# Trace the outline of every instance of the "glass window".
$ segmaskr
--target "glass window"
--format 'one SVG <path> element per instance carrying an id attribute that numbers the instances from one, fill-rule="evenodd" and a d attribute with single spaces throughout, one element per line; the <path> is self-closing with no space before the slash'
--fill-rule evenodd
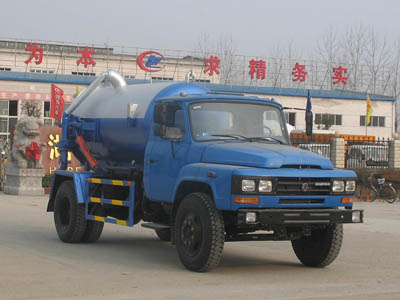
<path id="1" fill-rule="evenodd" d="M 180 109 L 175 112 L 175 122 L 174 127 L 175 127 L 179 128 L 182 132 L 183 135 L 185 132 L 185 126 L 184 113 L 183 109 Z"/>
<path id="2" fill-rule="evenodd" d="M 0 115 L 3 115 L 8 116 L 8 101 L 0 101 Z"/>
<path id="3" fill-rule="evenodd" d="M 15 118 L 10 117 L 8 123 L 9 123 L 8 125 L 9 131 L 11 131 L 15 128 L 18 118 L 14 117 Z"/>
<path id="4" fill-rule="evenodd" d="M 257 138 L 269 142 L 272 140 L 267 137 L 272 137 L 281 141 L 287 143 L 287 138 L 282 114 L 279 108 L 271 105 L 261 104 L 255 104 L 239 102 L 217 102 L 202 102 L 191 104 L 189 108 L 191 123 L 192 134 L 195 140 L 236 139 Z"/>
<path id="5" fill-rule="evenodd" d="M 385 117 L 381 116 L 371 116 L 370 119 L 370 123 L 366 126 L 381 127 L 385 127 Z M 366 118 L 366 116 L 360 116 L 360 126 L 365 126 Z"/>
<path id="6" fill-rule="evenodd" d="M 379 117 L 379 127 L 385 127 L 385 117 Z"/>
<path id="7" fill-rule="evenodd" d="M 296 113 L 294 112 L 285 112 L 285 114 L 286 122 L 293 126 L 296 126 Z"/>
<path id="8" fill-rule="evenodd" d="M 10 100 L 9 103 L 9 116 L 18 116 L 17 107 L 18 109 L 18 102 L 14 100 Z"/>
<path id="9" fill-rule="evenodd" d="M 328 114 L 328 121 L 329 123 L 328 124 L 333 125 L 337 124 L 335 122 L 335 116 L 336 115 Z"/>
<path id="10" fill-rule="evenodd" d="M 0 132 L 3 133 L 8 133 L 8 118 L 4 117 L 0 117 Z"/>
<path id="11" fill-rule="evenodd" d="M 316 114 L 315 117 L 315 123 L 317 124 L 321 124 L 322 122 L 322 114 Z"/>
<path id="12" fill-rule="evenodd" d="M 342 115 L 326 114 L 315 114 L 315 124 L 323 124 L 328 126 L 329 127 L 333 125 L 342 125 Z"/>
<path id="13" fill-rule="evenodd" d="M 336 115 L 336 123 L 334 124 L 338 125 L 342 125 L 342 115 Z"/>
<path id="14" fill-rule="evenodd" d="M 52 119 L 48 118 L 44 118 L 44 125 L 52 126 Z"/>
<path id="15" fill-rule="evenodd" d="M 322 123 L 324 124 L 328 124 L 328 114 L 323 114 L 322 117 Z"/>
<path id="16" fill-rule="evenodd" d="M 45 101 L 44 104 L 44 117 L 50 117 L 50 103 L 49 101 Z"/>
<path id="17" fill-rule="evenodd" d="M 372 119 L 372 126 L 377 127 L 378 125 L 378 117 L 377 116 L 373 116 Z"/>

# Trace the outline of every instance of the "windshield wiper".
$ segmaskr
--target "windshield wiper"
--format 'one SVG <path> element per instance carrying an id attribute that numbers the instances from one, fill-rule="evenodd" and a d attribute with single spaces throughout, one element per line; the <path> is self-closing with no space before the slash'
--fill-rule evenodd
<path id="1" fill-rule="evenodd" d="M 236 139 L 240 140 L 251 141 L 251 138 L 246 137 L 241 135 L 231 134 L 233 135 L 225 134 L 214 134 L 209 136 L 222 137 L 227 137 Z"/>
<path id="2" fill-rule="evenodd" d="M 247 139 L 251 141 L 255 141 L 266 140 L 273 141 L 277 142 L 281 144 L 284 144 L 284 142 L 276 138 L 270 137 L 250 137 Z"/>

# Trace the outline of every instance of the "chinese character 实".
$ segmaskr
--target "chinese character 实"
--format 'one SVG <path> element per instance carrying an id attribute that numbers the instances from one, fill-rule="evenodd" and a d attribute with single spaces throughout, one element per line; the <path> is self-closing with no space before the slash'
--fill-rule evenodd
<path id="1" fill-rule="evenodd" d="M 340 66 L 337 68 L 333 68 L 333 72 L 335 73 L 335 76 L 331 78 L 335 80 L 333 83 L 333 84 L 337 84 L 341 82 L 345 85 L 347 84 L 348 77 L 346 77 L 345 78 L 344 73 L 347 73 L 347 68 L 343 68 Z"/>
<path id="2" fill-rule="evenodd" d="M 86 69 L 88 65 L 92 65 L 95 66 L 96 64 L 96 62 L 92 59 L 90 55 L 96 53 L 94 50 L 92 51 L 89 50 L 87 45 L 84 50 L 77 50 L 77 52 L 82 54 L 81 58 L 77 61 L 77 65 L 81 64 L 82 63 Z"/>
<path id="3" fill-rule="evenodd" d="M 251 77 L 251 79 L 254 79 L 254 75 L 256 72 L 256 79 L 260 79 L 263 80 L 265 79 L 266 69 L 266 62 L 262 60 L 257 61 L 253 59 L 250 62 L 249 60 L 249 65 L 250 71 L 249 69 L 249 74 Z"/>
<path id="4" fill-rule="evenodd" d="M 306 78 L 307 73 L 305 70 L 305 65 L 300 65 L 300 64 L 296 62 L 296 64 L 293 70 L 292 75 L 294 76 L 293 80 L 294 82 L 299 81 L 304 82 Z"/>
<path id="5" fill-rule="evenodd" d="M 220 74 L 220 71 L 218 70 L 220 63 L 220 59 L 216 56 L 212 56 L 208 59 L 204 59 L 205 66 L 207 67 L 204 71 L 204 73 L 209 73 L 209 76 L 213 76 L 214 72 L 218 75 Z"/>
<path id="6" fill-rule="evenodd" d="M 34 43 L 27 43 L 27 47 L 24 51 L 31 52 L 31 56 L 24 62 L 27 64 L 28 64 L 33 60 L 31 59 L 35 59 L 35 64 L 39 65 L 40 64 L 41 64 L 43 57 L 43 49 L 37 47 L 37 43 L 36 42 Z"/>

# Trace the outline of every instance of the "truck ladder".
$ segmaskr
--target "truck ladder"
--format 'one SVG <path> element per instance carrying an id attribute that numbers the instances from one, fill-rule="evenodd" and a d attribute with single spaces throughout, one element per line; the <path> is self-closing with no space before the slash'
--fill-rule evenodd
<path id="1" fill-rule="evenodd" d="M 85 199 L 85 215 L 87 220 L 92 220 L 101 222 L 117 224 L 132 227 L 134 223 L 134 205 L 135 181 L 127 181 L 107 179 L 93 178 L 87 178 L 86 193 L 87 197 Z M 101 184 L 117 186 L 129 186 L 129 201 L 118 200 L 95 197 L 90 196 L 90 184 Z M 112 218 L 93 215 L 89 215 L 89 203 L 101 203 L 108 204 L 116 206 L 123 206 L 129 208 L 129 215 L 128 220 L 123 220 Z"/>

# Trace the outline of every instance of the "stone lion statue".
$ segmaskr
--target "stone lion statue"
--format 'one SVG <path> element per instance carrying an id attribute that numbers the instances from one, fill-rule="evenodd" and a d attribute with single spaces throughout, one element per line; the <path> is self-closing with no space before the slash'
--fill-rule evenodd
<path id="1" fill-rule="evenodd" d="M 45 144 L 40 142 L 40 129 L 43 125 L 43 122 L 39 119 L 35 117 L 29 116 L 22 116 L 18 121 L 14 133 L 14 141 L 12 146 L 11 155 L 11 162 L 15 164 L 19 168 L 33 168 L 37 169 L 42 168 L 42 154 L 45 148 Z"/>

